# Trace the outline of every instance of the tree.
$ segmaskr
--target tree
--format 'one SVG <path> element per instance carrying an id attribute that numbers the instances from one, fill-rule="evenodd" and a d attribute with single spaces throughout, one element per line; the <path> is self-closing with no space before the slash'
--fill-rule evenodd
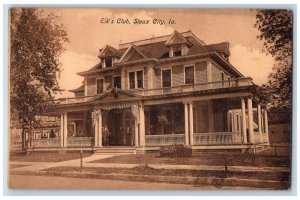
<path id="1" fill-rule="evenodd" d="M 284 110 L 291 111 L 292 91 L 292 33 L 293 29 L 292 16 L 292 12 L 288 10 L 278 9 L 267 9 L 261 10 L 256 10 L 256 22 L 254 26 L 261 32 L 257 39 L 264 41 L 264 45 L 266 52 L 272 55 L 275 60 L 275 64 L 272 73 L 269 75 L 267 84 L 262 86 L 262 98 L 271 108 L 279 110 Z"/>
<path id="2" fill-rule="evenodd" d="M 21 9 L 11 9 L 10 34 L 11 38 L 10 47 L 10 93 L 11 111 L 23 128 L 28 127 L 30 131 L 36 123 L 36 116 L 44 111 L 50 103 L 56 93 L 60 90 L 58 80 L 61 69 L 61 64 L 58 58 L 64 50 L 64 43 L 68 41 L 67 35 L 63 28 L 62 24 L 58 24 L 58 17 L 44 10 L 32 8 L 23 8 Z"/>

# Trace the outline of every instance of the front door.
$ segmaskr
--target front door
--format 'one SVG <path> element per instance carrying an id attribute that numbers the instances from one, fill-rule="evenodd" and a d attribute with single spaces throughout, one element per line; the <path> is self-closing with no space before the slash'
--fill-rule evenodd
<path id="1" fill-rule="evenodd" d="M 134 119 L 129 109 L 113 109 L 108 112 L 106 116 L 106 120 L 107 132 L 105 142 L 108 146 L 134 146 Z"/>

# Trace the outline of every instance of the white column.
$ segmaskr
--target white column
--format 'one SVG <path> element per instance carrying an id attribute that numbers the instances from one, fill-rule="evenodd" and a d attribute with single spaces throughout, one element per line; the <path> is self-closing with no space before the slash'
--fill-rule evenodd
<path id="1" fill-rule="evenodd" d="M 267 140 L 265 141 L 269 143 L 269 139 L 268 126 L 268 119 L 267 110 L 265 110 L 264 115 L 265 123 L 264 121 L 265 125 L 265 132 Z"/>
<path id="2" fill-rule="evenodd" d="M 141 146 L 145 146 L 145 120 L 144 107 L 142 104 L 139 108 L 140 114 L 140 121 L 139 125 L 140 137 L 140 144 Z"/>
<path id="3" fill-rule="evenodd" d="M 98 120 L 92 123 L 94 123 L 94 133 L 95 131 L 94 144 L 96 148 L 98 145 L 98 128 L 99 130 L 98 122 L 99 124 Z"/>
<path id="4" fill-rule="evenodd" d="M 184 111 L 185 127 L 185 145 L 189 145 L 189 126 L 188 122 L 189 124 L 188 119 L 188 103 L 186 102 L 184 102 Z"/>
<path id="5" fill-rule="evenodd" d="M 261 110 L 261 106 L 260 102 L 257 106 L 258 120 L 258 127 L 260 138 L 260 143 L 262 143 L 262 123 Z"/>
<path id="6" fill-rule="evenodd" d="M 189 106 L 189 116 L 190 132 L 190 145 L 193 145 L 194 144 L 194 140 L 193 135 L 194 135 L 193 122 L 193 103 L 190 103 Z"/>
<path id="7" fill-rule="evenodd" d="M 134 119 L 135 134 L 135 146 L 139 146 L 139 133 L 137 121 L 137 118 Z"/>
<path id="8" fill-rule="evenodd" d="M 64 132 L 63 136 L 64 140 L 63 138 L 63 146 L 66 147 L 67 145 L 68 130 L 67 124 L 68 126 L 67 119 L 67 113 L 64 113 L 64 125 L 63 130 L 64 128 L 63 134 Z"/>
<path id="9" fill-rule="evenodd" d="M 246 114 L 245 105 L 245 101 L 243 97 L 241 100 L 242 116 L 242 127 L 243 139 L 243 143 L 247 143 L 247 138 L 246 123 Z"/>
<path id="10" fill-rule="evenodd" d="M 102 114 L 100 110 L 98 117 L 98 124 L 97 122 L 98 126 L 98 138 L 97 136 L 98 142 L 98 146 L 101 147 L 102 147 Z"/>
<path id="11" fill-rule="evenodd" d="M 249 134 L 249 141 L 250 143 L 254 143 L 254 139 L 253 124 L 253 115 L 252 102 L 252 98 L 248 98 L 247 100 L 248 108 L 248 120 L 249 128 L 248 126 Z"/>
<path id="12" fill-rule="evenodd" d="M 60 135 L 61 145 L 59 146 L 64 147 L 64 115 L 62 112 L 61 117 L 60 131 Z"/>

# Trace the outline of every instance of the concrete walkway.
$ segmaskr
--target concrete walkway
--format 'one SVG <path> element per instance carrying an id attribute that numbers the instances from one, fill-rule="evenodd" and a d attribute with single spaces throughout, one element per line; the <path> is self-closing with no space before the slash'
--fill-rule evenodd
<path id="1" fill-rule="evenodd" d="M 27 166 L 14 168 L 10 171 L 28 171 L 32 172 L 41 170 L 54 167 L 68 166 L 69 167 L 80 167 L 80 159 L 74 159 L 76 160 L 71 160 L 60 162 L 23 162 L 11 161 L 8 163 L 15 165 L 29 165 Z M 132 168 L 137 167 L 142 165 L 140 164 L 132 164 L 110 163 L 91 163 L 91 161 L 103 159 L 115 156 L 110 154 L 108 155 L 98 155 L 96 154 L 91 156 L 83 158 L 83 167 L 108 168 Z M 175 169 L 198 170 L 224 170 L 224 166 L 220 166 L 198 165 L 179 165 L 157 164 L 148 164 L 148 166 L 157 169 Z M 264 167 L 242 166 L 228 166 L 228 170 L 231 171 L 254 172 L 288 172 L 291 170 L 287 167 Z"/>

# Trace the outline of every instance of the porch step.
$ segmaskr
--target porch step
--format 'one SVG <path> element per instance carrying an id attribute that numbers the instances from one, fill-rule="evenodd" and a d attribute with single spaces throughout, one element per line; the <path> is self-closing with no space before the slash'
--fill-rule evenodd
<path id="1" fill-rule="evenodd" d="M 97 154 L 119 154 L 117 155 L 122 154 L 136 154 L 136 148 L 128 147 L 102 147 L 94 149 L 94 153 Z"/>

